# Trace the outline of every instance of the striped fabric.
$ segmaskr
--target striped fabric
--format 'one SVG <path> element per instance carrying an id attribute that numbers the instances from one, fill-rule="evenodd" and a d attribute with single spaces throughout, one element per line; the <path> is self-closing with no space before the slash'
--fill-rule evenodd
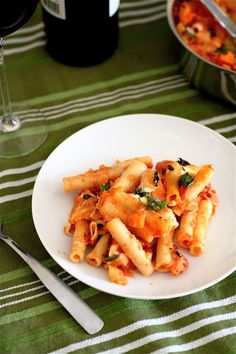
<path id="1" fill-rule="evenodd" d="M 90 124 L 114 116 L 133 113 L 160 113 L 178 116 L 196 121 L 217 131 L 232 142 L 236 144 L 236 113 L 234 108 L 203 95 L 187 82 L 181 72 L 173 54 L 173 39 L 166 20 L 166 0 L 122 0 L 120 10 L 120 41 L 118 49 L 110 59 L 99 65 L 88 68 L 76 68 L 64 66 L 54 61 L 45 51 L 45 35 L 40 6 L 29 23 L 6 39 L 6 56 L 7 72 L 12 100 L 31 104 L 31 112 L 21 112 L 22 123 L 26 125 L 31 121 L 37 121 L 36 107 L 43 111 L 48 121 L 48 138 L 38 150 L 23 158 L 0 160 L 0 215 L 4 221 L 4 230 L 46 266 L 56 273 L 94 309 L 106 323 L 100 334 L 90 336 L 84 332 L 53 297 L 21 259 L 5 244 L 0 245 L 0 353 L 36 354 L 45 353 L 130 353 L 134 354 L 147 353 L 218 353 L 231 354 L 236 353 L 236 300 L 235 273 L 206 290 L 181 298 L 152 301 L 125 299 L 103 293 L 80 282 L 61 269 L 49 256 L 42 245 L 34 228 L 31 212 L 31 197 L 35 179 L 42 165 L 54 148 L 73 133 Z M 37 125 L 29 134 L 37 134 Z"/>

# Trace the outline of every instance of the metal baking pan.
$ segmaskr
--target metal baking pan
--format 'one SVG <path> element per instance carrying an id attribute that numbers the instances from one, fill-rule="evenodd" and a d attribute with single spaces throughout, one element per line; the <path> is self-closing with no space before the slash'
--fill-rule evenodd
<path id="1" fill-rule="evenodd" d="M 174 0 L 167 0 L 167 16 L 169 25 L 176 39 L 176 50 L 178 57 L 180 66 L 186 78 L 199 90 L 214 97 L 225 101 L 236 106 L 236 71 L 227 70 L 218 65 L 206 60 L 195 52 L 182 40 L 175 27 L 172 8 L 173 8 Z"/>

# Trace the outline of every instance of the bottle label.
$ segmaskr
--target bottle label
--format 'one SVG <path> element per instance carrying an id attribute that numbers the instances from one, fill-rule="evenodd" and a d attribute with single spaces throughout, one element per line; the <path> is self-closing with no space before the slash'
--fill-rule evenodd
<path id="1" fill-rule="evenodd" d="M 120 1 L 121 0 L 109 0 L 109 16 L 112 17 L 117 11 L 119 7 Z"/>
<path id="2" fill-rule="evenodd" d="M 64 20 L 66 19 L 65 2 L 65 0 L 41 0 L 41 3 L 47 12 L 56 17 Z"/>
<path id="3" fill-rule="evenodd" d="M 41 0 L 41 3 L 47 12 L 56 17 L 64 20 L 66 19 L 65 0 Z M 111 17 L 116 13 L 118 9 L 120 4 L 120 0 L 109 0 L 109 16 Z"/>

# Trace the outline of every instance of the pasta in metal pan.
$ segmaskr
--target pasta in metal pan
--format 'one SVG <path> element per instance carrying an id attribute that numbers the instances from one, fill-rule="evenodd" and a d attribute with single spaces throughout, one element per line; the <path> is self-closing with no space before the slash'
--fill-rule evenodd
<path id="1" fill-rule="evenodd" d="M 204 253 L 206 246 L 206 236 L 209 223 L 215 212 L 218 201 L 215 189 L 211 185 L 214 169 L 211 164 L 198 166 L 180 158 L 176 161 L 168 160 L 159 161 L 154 165 L 152 158 L 147 156 L 116 162 L 111 166 L 102 165 L 96 170 L 90 170 L 82 174 L 63 178 L 65 192 L 76 190 L 76 195 L 64 230 L 72 239 L 71 251 L 69 256 L 72 262 L 78 263 L 85 260 L 90 266 L 107 268 L 109 281 L 122 285 L 126 285 L 129 277 L 134 277 L 136 272 L 147 277 L 154 272 L 160 273 L 165 272 L 176 276 L 186 271 L 189 263 L 185 256 L 181 252 L 181 247 L 189 252 L 189 256 L 199 256 Z"/>

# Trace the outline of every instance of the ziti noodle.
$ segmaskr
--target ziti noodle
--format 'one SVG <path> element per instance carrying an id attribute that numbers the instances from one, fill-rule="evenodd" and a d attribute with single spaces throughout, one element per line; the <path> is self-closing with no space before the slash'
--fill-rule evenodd
<path id="1" fill-rule="evenodd" d="M 122 285 L 127 285 L 127 277 L 134 277 L 135 271 L 147 277 L 154 272 L 168 272 L 174 275 L 182 274 L 188 267 L 188 260 L 179 252 L 179 247 L 186 249 L 192 256 L 198 256 L 204 253 L 207 228 L 210 220 L 215 211 L 218 201 L 215 190 L 210 186 L 214 171 L 212 165 L 194 165 L 180 158 L 176 161 L 166 160 L 158 162 L 154 165 L 151 157 L 145 156 L 117 162 L 111 166 L 102 165 L 96 170 L 89 169 L 85 174 L 63 178 L 65 191 L 77 191 L 68 220 L 64 228 L 65 233 L 73 238 L 70 255 L 71 261 L 77 263 L 86 260 L 91 266 L 98 267 L 102 266 L 107 269 L 109 280 Z"/>

